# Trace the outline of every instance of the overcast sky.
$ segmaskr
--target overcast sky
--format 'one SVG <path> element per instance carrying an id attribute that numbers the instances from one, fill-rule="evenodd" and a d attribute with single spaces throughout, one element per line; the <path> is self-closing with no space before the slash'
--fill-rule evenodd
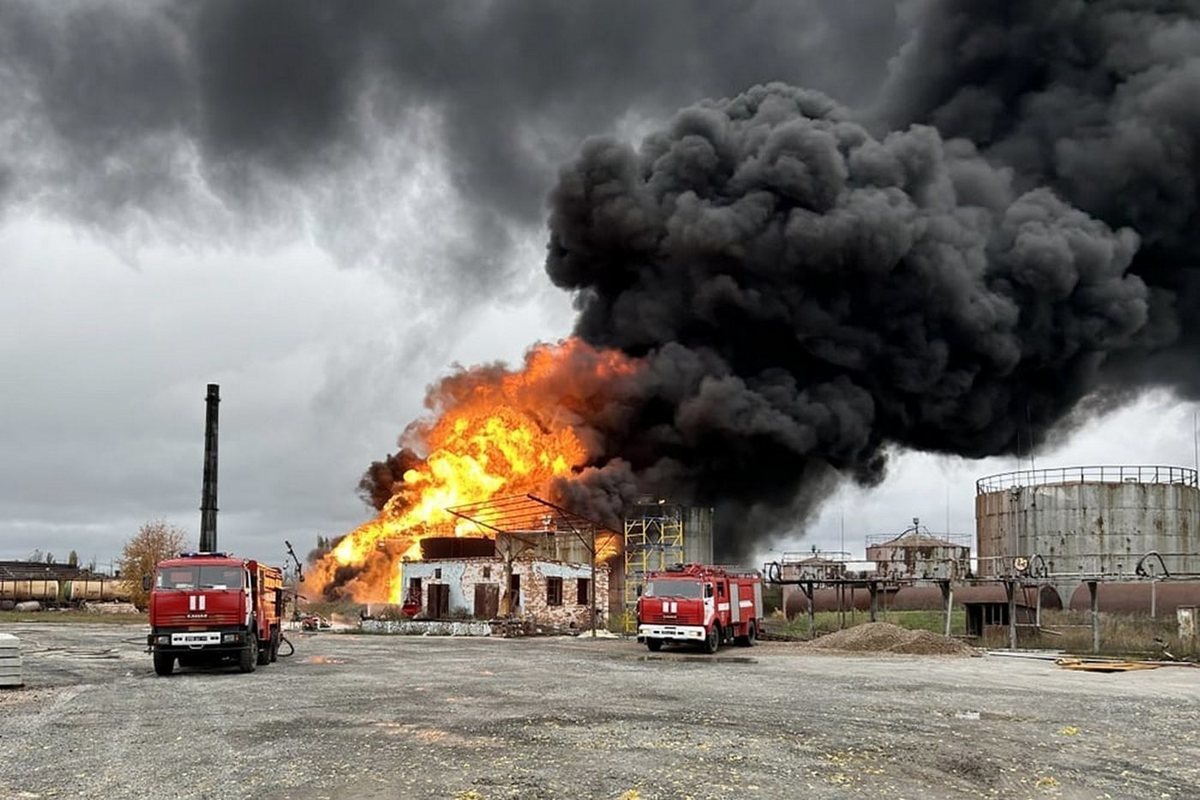
<path id="1" fill-rule="evenodd" d="M 305 552 L 317 536 L 338 535 L 371 515 L 353 491 L 366 465 L 393 449 L 403 426 L 420 414 L 425 387 L 454 364 L 516 359 L 533 342 L 566 336 L 575 320 L 570 298 L 545 279 L 545 199 L 558 169 L 591 133 L 635 138 L 684 105 L 774 79 L 822 89 L 852 108 L 869 106 L 906 34 L 914 3 L 810 1 L 806 3 L 592 4 L 364 4 L 352 15 L 328 5 L 251 3 L 0 3 L 0 283 L 0 558 L 24 558 L 36 549 L 107 564 L 142 522 L 161 518 L 197 535 L 206 383 L 221 384 L 219 545 L 245 555 L 281 562 L 285 538 Z M 777 543 L 775 551 L 838 548 L 843 524 L 848 549 L 861 549 L 863 534 L 902 529 L 914 515 L 936 530 L 972 531 L 974 478 L 1019 466 L 1013 458 L 976 461 L 894 452 L 886 482 L 870 491 L 849 487 L 832 497 L 815 523 Z M 1038 466 L 1084 463 L 1193 463 L 1193 408 L 1158 392 L 1103 418 L 1089 419 L 1036 457 Z"/>

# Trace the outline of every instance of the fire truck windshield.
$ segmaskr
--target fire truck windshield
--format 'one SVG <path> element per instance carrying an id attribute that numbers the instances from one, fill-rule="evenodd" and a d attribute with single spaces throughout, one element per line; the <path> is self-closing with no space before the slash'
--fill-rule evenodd
<path id="1" fill-rule="evenodd" d="M 702 597 L 702 590 L 700 582 L 684 580 L 656 580 L 646 583 L 643 592 L 643 596 L 673 597 L 679 597 L 691 599 L 698 599 Z"/>
<path id="2" fill-rule="evenodd" d="M 234 566 L 183 566 L 160 569 L 157 575 L 156 587 L 162 589 L 239 589 L 243 588 L 245 574 L 241 568 Z"/>

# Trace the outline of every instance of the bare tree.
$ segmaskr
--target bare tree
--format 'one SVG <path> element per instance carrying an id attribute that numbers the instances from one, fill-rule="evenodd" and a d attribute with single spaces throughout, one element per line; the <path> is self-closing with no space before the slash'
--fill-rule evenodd
<path id="1" fill-rule="evenodd" d="M 75 550 L 71 550 L 68 556 L 68 566 L 75 568 L 79 566 L 79 558 L 77 553 Z"/>
<path id="2" fill-rule="evenodd" d="M 152 575 L 158 561 L 178 555 L 184 547 L 186 532 L 178 527 L 157 519 L 143 524 L 135 535 L 125 543 L 118 565 L 121 577 L 129 586 L 132 601 L 140 608 L 144 608 L 148 601 L 148 593 L 142 587 L 142 577 Z"/>

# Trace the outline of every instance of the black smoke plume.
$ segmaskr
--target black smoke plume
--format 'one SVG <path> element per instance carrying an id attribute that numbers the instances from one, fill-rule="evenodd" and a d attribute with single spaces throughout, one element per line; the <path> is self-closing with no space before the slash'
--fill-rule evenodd
<path id="1" fill-rule="evenodd" d="M 822 94 L 774 84 L 684 110 L 637 149 L 612 139 L 593 139 L 563 172 L 553 195 L 547 272 L 556 284 L 576 293 L 579 310 L 576 333 L 590 343 L 645 358 L 648 367 L 630 394 L 615 401 L 627 411 L 599 423 L 612 465 L 601 462 L 571 490 L 577 503 L 610 496 L 623 481 L 703 502 L 726 502 L 746 516 L 725 515 L 723 545 L 732 555 L 810 509 L 835 473 L 869 484 L 881 477 L 888 444 L 975 457 L 1010 451 L 1028 423 L 1044 431 L 1095 388 L 1109 358 L 1137 345 L 1149 322 L 1146 283 L 1128 272 L 1139 238 L 1131 228 L 1112 228 L 1043 188 L 1024 189 L 1013 170 L 988 163 L 967 140 L 945 141 L 935 128 L 915 125 L 876 139 Z"/>
<path id="2" fill-rule="evenodd" d="M 1047 186 L 1080 209 L 1116 227 L 1131 227 L 1142 239 L 1130 271 L 1148 284 L 1151 312 L 1135 346 L 1113 354 L 1104 365 L 1105 389 L 1119 399 L 1150 385 L 1166 385 L 1195 398 L 1200 391 L 1200 375 L 1194 367 L 1200 343 L 1200 107 L 1200 5 L 1195 0 L 1018 0 L 939 0 L 929 5 L 909 42 L 901 49 L 876 114 L 886 124 L 928 123 L 947 137 L 964 137 L 976 143 L 987 160 L 1012 168 L 1021 187 Z"/>
<path id="3" fill-rule="evenodd" d="M 424 460 L 410 448 L 403 447 L 394 454 L 387 454 L 383 460 L 372 462 L 362 477 L 358 487 L 359 498 L 377 511 L 382 510 L 386 504 L 399 490 L 406 472 L 423 464 Z"/>

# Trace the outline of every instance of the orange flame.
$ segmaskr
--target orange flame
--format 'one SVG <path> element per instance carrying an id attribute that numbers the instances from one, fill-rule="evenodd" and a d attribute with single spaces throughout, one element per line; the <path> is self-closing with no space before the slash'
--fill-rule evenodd
<path id="1" fill-rule="evenodd" d="M 401 443 L 425 454 L 424 463 L 406 472 L 379 515 L 350 532 L 310 571 L 305 584 L 309 593 L 322 593 L 342 566 L 361 568 L 359 574 L 345 586 L 346 593 L 359 602 L 402 602 L 402 560 L 420 558 L 419 540 L 433 535 L 480 533 L 446 512 L 446 508 L 514 494 L 547 491 L 555 479 L 568 478 L 594 455 L 580 423 L 610 382 L 635 373 L 639 364 L 616 351 L 599 351 L 573 337 L 553 345 L 541 344 L 527 352 L 523 369 L 514 372 L 497 366 L 458 371 L 432 388 L 426 403 L 435 416 L 410 425 Z M 620 550 L 616 536 L 597 542 L 597 558 L 608 558 Z"/>

